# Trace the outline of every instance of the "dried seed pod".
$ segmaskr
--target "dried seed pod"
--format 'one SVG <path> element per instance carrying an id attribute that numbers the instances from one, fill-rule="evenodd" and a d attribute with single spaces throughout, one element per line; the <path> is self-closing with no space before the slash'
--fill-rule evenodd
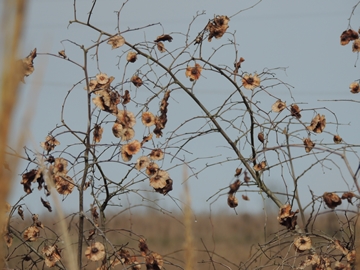
<path id="1" fill-rule="evenodd" d="M 333 139 L 334 143 L 338 144 L 342 142 L 342 138 L 338 135 L 334 135 Z"/>
<path id="2" fill-rule="evenodd" d="M 92 244 L 85 250 L 85 254 L 86 258 L 92 261 L 102 261 L 105 257 L 105 248 L 103 244 L 99 242 L 96 242 Z"/>
<path id="3" fill-rule="evenodd" d="M 275 112 L 279 112 L 283 111 L 286 107 L 286 102 L 284 102 L 279 99 L 279 100 L 276 101 L 272 106 L 272 111 Z"/>
<path id="4" fill-rule="evenodd" d="M 240 180 L 237 179 L 234 183 L 230 184 L 229 188 L 231 189 L 229 191 L 228 194 L 233 194 L 238 191 L 239 188 L 241 184 Z"/>
<path id="5" fill-rule="evenodd" d="M 65 59 L 66 57 L 67 59 L 66 53 L 65 55 L 65 50 L 62 50 L 58 52 L 59 55 Z"/>
<path id="6" fill-rule="evenodd" d="M 293 244 L 294 242 L 294 247 L 297 252 L 301 253 L 312 248 L 312 243 L 310 238 L 305 236 L 300 236 L 295 238 Z"/>
<path id="7" fill-rule="evenodd" d="M 301 118 L 300 109 L 298 105 L 296 104 L 292 104 L 290 109 L 291 115 L 292 116 L 297 117 L 295 118 L 299 119 Z"/>
<path id="8" fill-rule="evenodd" d="M 286 204 L 282 206 L 281 206 L 278 214 L 277 219 L 280 224 L 281 225 L 285 226 L 287 229 L 294 230 L 296 225 L 297 225 L 297 218 L 296 214 L 300 211 L 298 210 L 294 211 L 296 212 L 291 211 L 291 206 L 290 204 Z"/>
<path id="9" fill-rule="evenodd" d="M 201 74 L 202 69 L 201 65 L 200 65 L 196 63 L 194 67 L 187 66 L 185 73 L 186 77 L 189 77 L 191 82 L 199 79 Z"/>
<path id="10" fill-rule="evenodd" d="M 310 126 L 307 126 L 307 129 L 316 133 L 322 133 L 326 125 L 326 120 L 324 115 L 317 114 L 312 120 Z"/>
<path id="11" fill-rule="evenodd" d="M 166 50 L 165 46 L 162 42 L 158 42 L 157 45 L 157 49 L 160 50 L 158 51 L 162 53 L 166 52 Z"/>
<path id="12" fill-rule="evenodd" d="M 137 58 L 137 53 L 135 52 L 130 51 L 129 53 L 128 51 L 127 57 L 127 61 L 132 63 L 136 62 Z"/>
<path id="13" fill-rule="evenodd" d="M 244 88 L 248 90 L 252 90 L 260 86 L 260 79 L 257 74 L 251 75 L 253 74 L 245 74 L 242 78 L 242 84 Z"/>
<path id="14" fill-rule="evenodd" d="M 229 194 L 228 197 L 227 202 L 230 208 L 234 208 L 238 206 L 238 200 L 233 194 Z"/>
<path id="15" fill-rule="evenodd" d="M 305 146 L 306 153 L 308 153 L 312 150 L 315 145 L 316 144 L 312 142 L 310 138 L 305 138 L 304 137 L 303 142 Z"/>
<path id="16" fill-rule="evenodd" d="M 343 193 L 342 197 L 340 198 L 344 200 L 345 198 L 348 202 L 348 203 L 352 204 L 352 198 L 356 195 L 352 192 L 347 192 Z"/>
<path id="17" fill-rule="evenodd" d="M 234 174 L 235 177 L 241 176 L 240 175 L 242 171 L 242 168 L 237 168 L 235 172 L 235 176 Z"/>
<path id="18" fill-rule="evenodd" d="M 350 87 L 350 92 L 354 94 L 359 93 L 360 91 L 360 87 L 358 82 L 354 82 L 350 84 L 349 89 Z"/>
<path id="19" fill-rule="evenodd" d="M 262 143 L 264 143 L 265 139 L 264 140 L 264 135 L 261 131 L 258 135 L 258 140 Z"/>

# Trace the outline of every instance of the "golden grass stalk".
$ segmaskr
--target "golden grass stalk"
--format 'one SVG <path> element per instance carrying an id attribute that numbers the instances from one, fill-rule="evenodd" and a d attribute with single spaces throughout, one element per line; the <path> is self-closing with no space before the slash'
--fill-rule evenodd
<path id="1" fill-rule="evenodd" d="M 1 125 L 0 134 L 0 212 L 3 216 L 6 201 L 10 192 L 13 177 L 16 170 L 17 160 L 14 158 L 6 160 L 6 151 L 9 140 L 13 122 L 14 109 L 18 100 L 18 94 L 19 82 L 18 78 L 19 66 L 16 61 L 18 58 L 19 47 L 20 47 L 27 7 L 27 0 L 4 0 L 3 5 L 1 27 L 1 37 L 3 50 L 1 53 L 2 60 L 0 92 L 0 121 Z M 4 257 L 4 245 L 1 245 L 0 252 L 0 257 L 2 261 Z M 3 228 L 5 222 L 5 218 L 0 218 L 0 228 Z M 10 169 L 5 169 L 5 164 L 8 164 Z"/>
<path id="2" fill-rule="evenodd" d="M 184 250 L 184 254 L 185 270 L 191 270 L 195 269 L 194 264 L 195 253 L 194 244 L 192 222 L 191 196 L 190 193 L 187 180 L 187 173 L 186 168 L 184 165 L 183 174 L 184 192 L 185 198 L 184 217 L 185 233 Z"/>

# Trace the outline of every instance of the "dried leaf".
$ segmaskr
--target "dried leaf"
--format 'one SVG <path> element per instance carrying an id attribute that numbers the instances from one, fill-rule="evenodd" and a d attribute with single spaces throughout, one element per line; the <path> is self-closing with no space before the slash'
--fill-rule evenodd
<path id="1" fill-rule="evenodd" d="M 42 199 L 42 198 L 41 196 L 41 201 L 44 207 L 48 209 L 49 212 L 52 212 L 52 210 L 51 206 L 49 202 Z"/>
<path id="2" fill-rule="evenodd" d="M 156 40 L 153 41 L 156 42 L 165 41 L 172 42 L 173 38 L 169 35 L 167 34 L 163 34 L 165 35 L 158 36 Z"/>

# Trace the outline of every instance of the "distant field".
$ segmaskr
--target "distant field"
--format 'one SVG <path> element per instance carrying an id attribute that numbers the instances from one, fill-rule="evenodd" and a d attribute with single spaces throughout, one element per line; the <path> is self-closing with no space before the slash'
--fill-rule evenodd
<path id="1" fill-rule="evenodd" d="M 259 245 L 276 238 L 276 234 L 279 230 L 279 247 L 285 245 L 284 250 L 279 255 L 285 250 L 291 255 L 295 252 L 291 247 L 293 236 L 287 232 L 276 222 L 276 213 L 265 222 L 264 215 L 251 215 L 247 214 L 237 215 L 213 215 L 201 214 L 193 218 L 192 226 L 194 246 L 194 260 L 197 269 L 230 269 L 247 269 L 244 263 L 250 259 L 259 248 Z M 146 239 L 149 249 L 163 255 L 165 269 L 179 269 L 184 267 L 184 238 L 185 228 L 182 215 L 171 216 L 154 211 L 141 214 L 131 214 L 127 212 L 117 216 L 107 216 L 106 236 L 116 248 L 125 247 L 138 257 L 138 262 L 143 263 L 138 247 L 138 240 L 142 237 Z M 318 228 L 325 232 L 335 232 L 338 227 L 334 214 L 326 215 L 326 222 L 316 222 L 324 227 Z M 41 238 L 35 242 L 31 243 L 36 249 L 41 249 L 45 239 L 50 242 L 56 240 L 50 230 L 41 231 Z M 24 221 L 18 220 L 12 225 L 20 231 L 24 231 L 31 224 L 30 220 Z M 45 226 L 55 231 L 61 231 L 55 226 L 51 226 L 55 221 L 39 217 Z M 266 256 L 261 255 L 248 269 L 254 269 L 256 265 L 267 264 Z M 19 257 L 8 262 L 10 267 L 21 268 L 23 258 Z M 71 233 L 76 245 L 76 221 L 73 220 Z M 100 265 L 90 261 L 85 269 L 95 269 Z M 14 238 L 13 246 L 9 249 L 12 250 L 20 242 Z M 94 239 L 98 241 L 104 241 L 98 234 Z M 66 261 L 66 249 L 61 254 Z M 107 245 L 109 256 L 111 252 L 111 247 Z M 30 253 L 32 259 L 36 259 L 36 255 Z M 123 269 L 120 264 L 114 269 Z M 276 248 L 272 248 L 272 254 L 276 253 Z M 39 269 L 43 263 L 39 261 Z M 87 229 L 91 226 L 87 222 Z M 13 254 L 20 253 L 20 249 Z M 87 232 L 84 238 L 88 237 Z M 61 242 L 57 244 L 61 247 Z M 142 269 L 146 269 L 143 264 Z"/>

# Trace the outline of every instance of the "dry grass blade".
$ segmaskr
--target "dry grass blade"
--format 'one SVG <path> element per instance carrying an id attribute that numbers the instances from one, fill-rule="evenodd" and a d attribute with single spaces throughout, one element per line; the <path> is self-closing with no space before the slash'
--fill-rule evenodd
<path id="1" fill-rule="evenodd" d="M 185 165 L 183 168 L 183 178 L 184 188 L 185 204 L 184 215 L 185 233 L 184 252 L 185 270 L 195 269 L 194 260 L 195 256 L 194 243 L 192 228 L 192 221 L 191 198 L 187 180 L 187 173 Z"/>
<path id="2" fill-rule="evenodd" d="M 8 163 L 13 167 L 8 170 L 2 165 L 5 164 L 6 147 L 10 137 L 10 134 L 14 109 L 17 102 L 17 94 L 19 83 L 17 76 L 19 69 L 16 61 L 22 34 L 26 9 L 26 5 L 27 1 L 17 0 L 18 1 L 8 0 L 3 2 L 3 8 L 1 26 L 1 39 L 3 42 L 2 46 L 3 50 L 1 53 L 2 55 L 1 82 L 0 95 L 0 120 L 1 124 L 0 139 L 0 194 L 0 212 L 3 213 L 3 209 L 11 187 L 9 179 L 12 179 L 13 173 L 15 172 L 16 160 Z M 4 226 L 5 219 L 1 218 L 0 221 L 0 227 Z M 1 246 L 0 257 L 2 258 L 4 254 L 3 245 Z"/>

